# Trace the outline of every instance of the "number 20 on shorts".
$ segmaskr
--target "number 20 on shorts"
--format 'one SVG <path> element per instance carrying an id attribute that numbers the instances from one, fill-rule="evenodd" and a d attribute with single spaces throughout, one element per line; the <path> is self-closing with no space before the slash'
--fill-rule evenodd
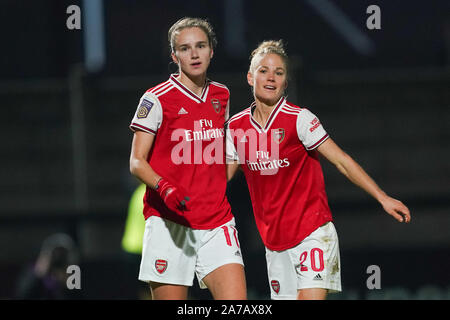
<path id="1" fill-rule="evenodd" d="M 324 267 L 323 251 L 319 248 L 314 248 L 310 250 L 309 254 L 311 269 L 316 272 L 318 272 L 323 271 Z M 300 271 L 308 271 L 308 267 L 304 264 L 305 262 L 308 258 L 308 251 L 305 251 L 301 253 L 300 258 Z"/>

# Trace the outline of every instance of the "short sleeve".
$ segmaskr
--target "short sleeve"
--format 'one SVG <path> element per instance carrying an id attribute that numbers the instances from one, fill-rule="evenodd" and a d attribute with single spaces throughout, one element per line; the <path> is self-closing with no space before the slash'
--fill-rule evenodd
<path id="1" fill-rule="evenodd" d="M 226 157 L 227 161 L 239 161 L 239 159 L 235 146 L 233 142 L 233 138 L 231 134 L 231 130 L 228 128 L 226 128 Z"/>
<path id="2" fill-rule="evenodd" d="M 297 118 L 297 122 L 296 124 L 298 137 L 303 144 L 307 150 L 312 150 L 320 146 L 323 142 L 327 140 L 329 136 L 323 127 L 319 119 L 311 112 L 307 109 L 302 109 Z"/>
<path id="3" fill-rule="evenodd" d="M 229 120 L 230 104 L 230 100 L 228 99 L 225 111 L 225 121 L 228 121 Z"/>
<path id="4" fill-rule="evenodd" d="M 154 95 L 152 93 L 146 92 L 141 98 L 133 118 L 130 125 L 130 129 L 134 132 L 139 130 L 153 134 L 155 134 L 159 128 L 162 122 L 162 108 L 159 99 Z"/>

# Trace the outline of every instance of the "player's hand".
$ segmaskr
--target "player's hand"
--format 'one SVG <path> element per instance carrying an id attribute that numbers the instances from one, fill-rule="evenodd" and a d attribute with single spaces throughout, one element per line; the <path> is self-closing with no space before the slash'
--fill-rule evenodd
<path id="1" fill-rule="evenodd" d="M 158 182 L 156 190 L 168 208 L 173 211 L 182 210 L 187 210 L 187 203 L 190 199 L 189 197 L 184 195 L 179 188 L 173 185 L 162 177 Z"/>
<path id="2" fill-rule="evenodd" d="M 397 220 L 401 222 L 409 223 L 411 221 L 411 217 L 409 209 L 400 201 L 395 199 L 388 196 L 381 203 L 384 209 L 387 213 L 391 215 Z"/>

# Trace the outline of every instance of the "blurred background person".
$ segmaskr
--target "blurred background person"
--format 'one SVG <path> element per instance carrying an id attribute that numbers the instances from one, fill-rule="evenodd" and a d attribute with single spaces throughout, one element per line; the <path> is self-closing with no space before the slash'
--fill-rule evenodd
<path id="1" fill-rule="evenodd" d="M 72 238 L 68 234 L 58 233 L 50 236 L 44 240 L 38 257 L 35 264 L 25 270 L 19 279 L 16 294 L 16 298 L 26 300 L 57 300 L 78 299 L 82 298 L 80 290 L 68 288 L 67 281 L 69 274 L 67 268 L 71 265 L 78 264 L 78 251 Z"/>

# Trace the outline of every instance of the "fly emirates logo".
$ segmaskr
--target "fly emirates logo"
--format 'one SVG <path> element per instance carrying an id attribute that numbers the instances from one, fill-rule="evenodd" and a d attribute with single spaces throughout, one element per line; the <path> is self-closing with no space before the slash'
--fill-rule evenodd
<path id="1" fill-rule="evenodd" d="M 171 159 L 174 164 L 224 164 L 224 127 L 220 128 L 214 127 L 213 121 L 208 119 L 201 119 L 194 122 L 193 130 L 180 128 L 173 131 L 171 137 L 171 141 L 178 142 L 172 147 Z"/>
<path id="2" fill-rule="evenodd" d="M 194 122 L 194 130 L 184 130 L 185 140 L 189 142 L 201 140 L 209 140 L 217 138 L 224 138 L 224 128 L 213 128 L 213 121 L 206 119 L 201 119 Z"/>
<path id="3" fill-rule="evenodd" d="M 246 160 L 246 164 L 249 170 L 254 171 L 261 171 L 261 174 L 265 175 L 269 175 L 273 174 L 277 172 L 279 168 L 288 167 L 290 164 L 288 158 L 280 159 L 278 157 L 270 156 L 269 151 L 255 151 L 256 158 L 255 161 Z M 275 153 L 278 155 L 278 152 Z"/>

